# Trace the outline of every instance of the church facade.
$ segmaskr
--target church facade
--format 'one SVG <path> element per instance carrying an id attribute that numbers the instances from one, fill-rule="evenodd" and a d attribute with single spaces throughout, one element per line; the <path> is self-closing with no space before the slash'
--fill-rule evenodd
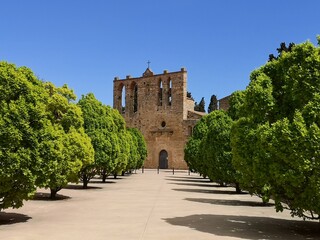
<path id="1" fill-rule="evenodd" d="M 185 144 L 192 133 L 192 130 L 196 123 L 204 114 L 204 113 L 194 111 L 194 100 L 187 97 L 187 72 L 185 68 L 181 68 L 181 70 L 176 72 L 169 72 L 165 70 L 162 74 L 154 74 L 149 67 L 148 67 L 141 77 L 134 77 L 128 76 L 124 79 L 114 78 L 113 99 L 114 108 L 118 110 L 124 118 L 128 127 L 134 127 L 139 129 L 145 137 L 148 152 L 148 156 L 145 162 L 145 168 L 159 168 L 164 169 L 168 168 L 183 169 L 187 169 L 187 165 L 184 159 L 184 150 Z"/>

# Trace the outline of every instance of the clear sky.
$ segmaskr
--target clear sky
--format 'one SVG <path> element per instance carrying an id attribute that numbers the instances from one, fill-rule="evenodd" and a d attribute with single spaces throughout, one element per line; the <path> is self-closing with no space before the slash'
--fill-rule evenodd
<path id="1" fill-rule="evenodd" d="M 269 53 L 275 53 L 281 42 L 288 42 L 300 43 L 308 40 L 316 44 L 316 35 L 320 33 L 320 0 L 314 0 L 191 0 L 56 0 L 52 1 L 38 0 L 0 0 L 0 59 L 21 66 L 28 66 L 41 79 L 52 82 L 57 86 L 61 86 L 65 83 L 74 90 L 77 96 L 91 92 L 105 104 L 113 106 L 113 79 L 117 76 L 124 79 L 128 75 L 139 78 L 147 67 L 147 60 L 151 61 L 150 67 L 156 75 L 163 72 L 166 68 L 169 72 L 178 71 L 184 66 L 188 72 L 188 89 L 199 103 L 201 96 L 205 98 L 207 108 L 211 95 L 215 94 L 219 99 L 237 90 L 244 90 L 249 82 L 249 76 L 251 71 L 266 63 Z"/>

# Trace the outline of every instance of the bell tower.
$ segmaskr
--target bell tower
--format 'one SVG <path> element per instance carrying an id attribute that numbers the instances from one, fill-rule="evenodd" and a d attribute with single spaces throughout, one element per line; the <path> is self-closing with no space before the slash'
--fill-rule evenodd
<path id="1" fill-rule="evenodd" d="M 148 67 L 143 73 L 141 77 L 133 78 L 129 75 L 124 79 L 114 78 L 114 108 L 118 110 L 124 118 L 128 127 L 134 127 L 139 129 L 144 136 L 147 144 L 148 154 L 145 164 L 145 168 L 167 168 L 186 169 L 187 165 L 184 159 L 184 147 L 187 140 L 190 135 L 195 124 L 204 114 L 193 110 L 194 106 L 194 100 L 187 98 L 187 72 L 184 67 L 179 71 L 170 73 L 165 69 L 162 74 L 154 74 L 148 63 Z"/>

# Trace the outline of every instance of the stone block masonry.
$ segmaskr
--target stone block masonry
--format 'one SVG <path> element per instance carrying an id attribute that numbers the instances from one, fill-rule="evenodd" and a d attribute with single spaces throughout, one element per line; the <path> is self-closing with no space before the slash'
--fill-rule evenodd
<path id="1" fill-rule="evenodd" d="M 150 68 L 148 67 L 141 77 L 133 78 L 129 75 L 124 79 L 114 78 L 113 98 L 114 108 L 118 110 L 124 118 L 128 127 L 134 127 L 139 129 L 144 136 L 147 144 L 148 154 L 145 164 L 146 168 L 160 168 L 164 169 L 168 168 L 183 169 L 187 169 L 187 165 L 184 159 L 184 150 L 185 144 L 192 133 L 192 130 L 196 123 L 205 113 L 193 111 L 194 103 L 192 99 L 187 98 L 187 72 L 185 68 L 181 68 L 179 72 L 169 72 L 166 70 L 161 74 L 154 74 Z"/>

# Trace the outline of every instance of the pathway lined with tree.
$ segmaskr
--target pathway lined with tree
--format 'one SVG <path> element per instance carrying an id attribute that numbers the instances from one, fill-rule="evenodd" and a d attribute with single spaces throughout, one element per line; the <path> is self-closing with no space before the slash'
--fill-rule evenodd
<path id="1" fill-rule="evenodd" d="M 28 201 L 23 208 L 15 209 L 7 209 L 0 214 L 0 239 L 38 240 L 46 239 L 51 240 L 66 240 L 89 239 L 101 240 L 108 239 L 118 240 L 129 239 L 135 240 L 168 239 L 210 239 L 214 240 L 235 239 L 284 239 L 299 240 L 310 239 L 315 240 L 320 238 L 319 222 L 313 221 L 304 221 L 298 218 L 292 218 L 287 210 L 281 213 L 275 213 L 272 203 L 264 205 L 258 197 L 247 194 L 236 194 L 233 188 L 221 186 L 201 177 L 197 174 L 188 175 L 188 171 L 175 171 L 174 175 L 169 170 L 160 170 L 159 174 L 154 170 L 146 169 L 143 174 L 139 169 L 136 174 L 121 176 L 115 180 L 112 176 L 106 179 L 106 183 L 102 183 L 100 179 L 92 179 L 87 189 L 82 189 L 81 185 L 70 184 L 67 188 L 60 190 L 57 201 L 48 201 L 40 197 L 50 192 L 42 189 L 38 190 L 37 200 Z"/>
<path id="2" fill-rule="evenodd" d="M 5 62 L 0 62 L 0 201 L 0 211 L 9 207 L 18 208 L 23 205 L 23 201 L 32 198 L 37 187 L 50 189 L 53 200 L 57 193 L 70 182 L 77 182 L 82 178 L 85 188 L 93 176 L 102 175 L 104 180 L 110 174 L 116 175 L 141 167 L 146 157 L 146 146 L 142 134 L 136 129 L 127 129 L 123 118 L 117 111 L 95 99 L 93 94 L 86 95 L 76 104 L 76 94 L 65 85 L 56 88 L 52 83 L 39 80 L 30 69 Z"/>
<path id="3" fill-rule="evenodd" d="M 318 47 L 309 42 L 298 44 L 291 44 L 287 47 L 283 42 L 278 49 L 279 56 L 271 56 L 266 64 L 251 73 L 250 82 L 246 90 L 233 93 L 230 99 L 230 108 L 228 112 L 220 111 L 214 111 L 200 120 L 194 128 L 193 135 L 187 143 L 185 150 L 185 158 L 190 168 L 215 181 L 236 186 L 238 192 L 241 188 L 262 198 L 265 203 L 271 199 L 275 201 L 276 212 L 287 208 L 291 210 L 291 214 L 300 217 L 320 220 L 320 61 L 320 37 L 318 37 Z"/>

